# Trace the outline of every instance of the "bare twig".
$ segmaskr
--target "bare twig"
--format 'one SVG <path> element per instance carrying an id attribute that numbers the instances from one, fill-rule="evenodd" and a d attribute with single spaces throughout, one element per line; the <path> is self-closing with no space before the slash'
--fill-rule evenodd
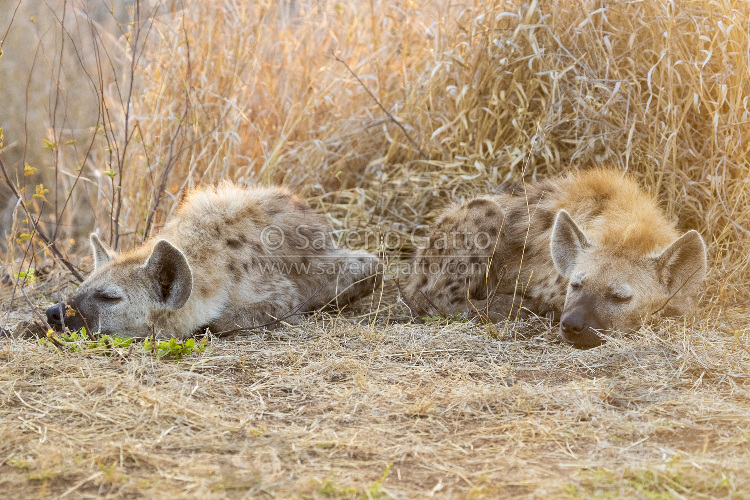
<path id="1" fill-rule="evenodd" d="M 653 316 L 661 312 L 668 304 L 682 289 L 703 267 L 698 267 L 682 284 L 671 296 L 667 298 L 667 299 L 662 306 L 652 313 Z"/>
<path id="2" fill-rule="evenodd" d="M 43 242 L 48 246 L 55 256 L 58 259 L 67 267 L 80 284 L 85 279 L 77 270 L 62 254 L 53 242 L 44 232 L 39 226 L 38 221 L 34 221 L 29 210 L 9 176 L 5 166 L 0 157 L 0 169 L 2 172 L 5 181 L 13 193 L 20 201 L 19 203 L 24 210 L 28 218 L 32 223 L 36 232 Z"/>
<path id="3" fill-rule="evenodd" d="M 127 149 L 132 136 L 128 129 L 129 127 L 130 112 L 135 75 L 135 67 L 137 59 L 136 54 L 139 38 L 141 33 L 140 18 L 140 0 L 136 0 L 135 5 L 134 21 L 135 27 L 135 37 L 132 49 L 132 54 L 130 72 L 130 79 L 125 108 L 124 127 L 124 142 L 123 147 L 119 161 L 119 172 L 117 189 L 115 193 L 116 199 L 114 210 L 114 236 L 113 249 L 117 250 L 119 242 L 119 222 L 122 205 L 122 187 Z"/>
<path id="4" fill-rule="evenodd" d="M 168 153 L 168 162 L 162 174 L 159 187 L 156 194 L 156 198 L 147 218 L 146 225 L 143 234 L 144 242 L 148 237 L 151 226 L 160 202 L 162 194 L 166 188 L 168 175 L 180 154 L 173 155 L 174 143 L 182 128 L 190 109 L 190 99 L 191 77 L 192 73 L 190 59 L 190 41 L 185 33 L 185 39 L 187 59 L 187 76 L 188 84 L 185 93 L 185 107 L 178 126 L 170 142 Z M 183 23 L 183 31 L 185 29 Z"/>
<path id="5" fill-rule="evenodd" d="M 28 296 L 22 286 L 21 291 L 26 301 L 30 307 L 32 312 L 45 326 L 49 330 L 51 328 L 46 319 L 37 309 Z"/>
<path id="6" fill-rule="evenodd" d="M 96 138 L 96 133 L 94 133 L 88 145 L 83 159 L 80 163 L 76 176 L 69 190 L 59 214 L 56 212 L 56 225 L 52 240 L 56 239 L 58 229 L 60 226 L 63 215 L 72 197 L 74 191 L 83 173 L 83 166 L 87 163 L 92 151 Z M 81 69 L 87 77 L 90 82 L 100 101 L 103 100 L 103 91 L 100 95 L 94 80 L 86 68 L 82 57 L 70 33 L 64 25 L 64 18 L 60 19 L 52 9 L 51 12 L 57 20 L 63 33 L 68 37 L 78 60 Z M 95 129 L 97 131 L 102 119 L 102 111 L 100 106 L 97 107 L 98 114 Z M 56 172 L 55 177 L 57 183 L 57 161 L 56 164 Z"/>
<path id="7" fill-rule="evenodd" d="M 426 160 L 429 158 L 426 155 L 416 142 L 409 134 L 403 125 L 393 117 L 391 113 L 383 106 L 377 98 L 362 81 L 346 62 L 334 54 L 333 58 L 337 61 L 343 64 L 346 68 L 365 90 L 374 101 L 389 118 L 392 121 L 402 130 L 406 137 L 417 150 L 422 158 Z"/>
<path id="8" fill-rule="evenodd" d="M 9 23 L 2 39 L 0 39 L 0 55 L 2 55 L 2 47 L 13 24 L 18 10 L 23 0 L 19 0 L 14 10 Z"/>
<path id="9" fill-rule="evenodd" d="M 7 327 L 10 318 L 10 314 L 12 309 L 16 291 L 20 285 L 20 289 L 23 290 L 23 283 L 19 283 L 22 281 L 17 279 L 13 284 L 13 288 L 11 293 L 11 297 L 9 301 L 4 324 L 4 327 Z M 33 241 L 30 239 L 22 257 L 20 266 L 19 267 L 19 273 L 23 266 L 32 247 Z M 33 221 L 34 226 L 38 222 L 41 217 L 41 212 L 35 221 Z M 23 281 L 25 282 L 25 277 Z M 19 202 L 20 204 L 20 197 Z"/>

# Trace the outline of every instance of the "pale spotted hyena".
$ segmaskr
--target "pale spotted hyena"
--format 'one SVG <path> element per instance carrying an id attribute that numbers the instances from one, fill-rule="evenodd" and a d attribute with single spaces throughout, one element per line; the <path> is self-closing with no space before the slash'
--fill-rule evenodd
<path id="1" fill-rule="evenodd" d="M 448 210 L 437 221 L 430 233 L 428 244 L 418 250 L 411 274 L 403 291 L 404 300 L 416 314 L 445 315 L 463 312 L 493 321 L 511 317 L 521 305 L 535 313 L 557 312 L 563 339 L 578 346 L 595 346 L 604 342 L 598 332 L 611 333 L 631 330 L 656 313 L 673 316 L 684 315 L 693 309 L 706 273 L 706 252 L 703 240 L 696 231 L 689 231 L 681 236 L 659 207 L 654 197 L 643 191 L 634 179 L 615 170 L 599 168 L 527 185 L 502 194 L 477 198 Z"/>
<path id="2" fill-rule="evenodd" d="M 372 292 L 381 280 L 380 260 L 368 253 L 340 248 L 336 245 L 331 228 L 323 215 L 315 213 L 304 203 L 285 189 L 277 188 L 245 189 L 226 182 L 218 188 L 198 190 L 191 194 L 159 236 L 132 251 L 116 255 L 95 236 L 91 237 L 95 268 L 68 302 L 47 309 L 48 322 L 54 326 L 76 329 L 86 325 L 90 330 L 127 336 L 144 336 L 153 331 L 163 336 L 184 337 L 208 327 L 216 333 L 271 324 L 278 319 L 292 321 L 298 314 L 328 305 L 342 305 Z"/>

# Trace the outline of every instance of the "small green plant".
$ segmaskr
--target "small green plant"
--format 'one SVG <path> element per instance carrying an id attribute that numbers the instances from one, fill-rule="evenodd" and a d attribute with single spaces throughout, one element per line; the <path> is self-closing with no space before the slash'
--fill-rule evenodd
<path id="1" fill-rule="evenodd" d="M 45 345 L 51 345 L 61 350 L 72 352 L 98 350 L 101 355 L 112 355 L 115 349 L 129 348 L 135 339 L 108 335 L 104 335 L 93 337 L 89 335 L 84 327 L 80 331 L 62 332 L 56 332 L 49 330 L 46 337 L 39 340 L 40 344 Z"/>
<path id="2" fill-rule="evenodd" d="M 14 275 L 16 279 L 20 279 L 25 281 L 28 283 L 34 283 L 36 280 L 35 270 L 33 267 L 29 267 L 27 271 L 20 271 Z"/>
<path id="3" fill-rule="evenodd" d="M 467 322 L 468 320 L 466 314 L 461 312 L 457 312 L 456 314 L 444 316 L 443 315 L 427 316 L 422 318 L 425 324 L 433 326 L 445 326 L 453 323 L 460 322 Z"/>
<path id="4" fill-rule="evenodd" d="M 355 495 L 358 491 L 356 489 L 349 487 L 341 487 L 337 485 L 334 481 L 329 480 L 324 483 L 318 491 L 318 493 L 327 497 L 335 498 L 338 497 Z"/>
<path id="5" fill-rule="evenodd" d="M 365 498 L 370 499 L 381 499 L 384 495 L 381 489 L 383 484 L 386 480 L 390 472 L 391 467 L 393 463 L 388 463 L 382 477 L 378 480 L 373 483 L 367 490 Z"/>
<path id="6" fill-rule="evenodd" d="M 80 330 L 62 333 L 49 330 L 46 337 L 39 340 L 40 344 L 52 346 L 62 351 L 69 352 L 80 352 L 84 351 L 107 356 L 113 355 L 117 349 L 131 349 L 136 339 L 127 337 L 121 337 L 113 335 L 91 335 L 87 333 L 86 328 Z M 172 338 L 167 341 L 159 341 L 149 337 L 143 340 L 142 349 L 160 359 L 168 359 L 181 360 L 185 355 L 203 353 L 208 345 L 208 339 L 204 338 L 198 343 L 192 338 L 182 341 Z"/>
<path id="7" fill-rule="evenodd" d="M 642 469 L 615 471 L 602 468 L 582 472 L 578 483 L 565 485 L 563 491 L 565 497 L 570 499 L 597 498 L 603 499 L 629 497 L 645 498 L 657 500 L 675 498 L 675 496 L 692 497 L 701 494 L 712 497 L 725 496 L 733 492 L 733 487 L 728 475 L 722 472 L 705 479 L 696 476 L 677 464 L 671 462 L 663 469 L 648 470 Z"/>
<path id="8" fill-rule="evenodd" d="M 13 457 L 8 459 L 6 463 L 11 466 L 17 469 L 22 470 L 29 470 L 31 467 L 31 463 L 28 457 L 21 457 L 17 458 Z"/>
<path id="9" fill-rule="evenodd" d="M 172 337 L 169 341 L 157 341 L 147 337 L 144 341 L 144 349 L 160 359 L 172 359 L 181 360 L 186 355 L 194 353 L 199 354 L 204 352 L 208 345 L 208 340 L 205 338 L 196 344 L 195 339 L 191 338 L 184 341 L 180 341 Z"/>

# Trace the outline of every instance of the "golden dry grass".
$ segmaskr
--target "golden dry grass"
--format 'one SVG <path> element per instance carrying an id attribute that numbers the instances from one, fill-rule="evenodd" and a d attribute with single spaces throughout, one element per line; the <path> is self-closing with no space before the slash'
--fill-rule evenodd
<path id="1" fill-rule="evenodd" d="M 0 487 L 21 497 L 71 497 L 240 498 L 267 496 L 285 498 L 408 498 L 430 496 L 458 498 L 528 497 L 533 498 L 686 498 L 747 497 L 750 492 L 747 367 L 750 361 L 746 329 L 734 337 L 731 313 L 719 320 L 708 318 L 692 325 L 671 321 L 632 337 L 582 352 L 560 343 L 550 325 L 542 320 L 520 323 L 507 332 L 462 322 L 439 326 L 379 322 L 371 324 L 343 317 L 316 316 L 301 324 L 226 340 L 213 339 L 207 353 L 178 362 L 159 361 L 137 350 L 124 349 L 112 357 L 90 354 L 62 354 L 25 340 L 4 340 L 0 354 L 0 427 L 2 434 Z M 376 486 L 390 463 L 389 477 Z"/>
<path id="2" fill-rule="evenodd" d="M 56 245 L 86 269 L 85 248 L 73 243 L 95 226 L 108 235 L 114 233 L 113 208 L 121 191 L 120 247 L 139 243 L 165 171 L 169 169 L 155 224 L 161 226 L 186 188 L 230 177 L 244 183 L 286 183 L 328 216 L 341 237 L 373 230 L 391 237 L 368 244 L 394 263 L 408 257 L 418 237 L 446 204 L 495 189 L 505 181 L 541 177 L 605 160 L 636 174 L 684 229 L 697 228 L 709 244 L 711 270 L 700 316 L 646 327 L 636 336 L 582 352 L 560 344 L 552 326 L 540 320 L 494 328 L 462 323 L 426 326 L 409 324 L 389 282 L 376 315 L 313 318 L 304 324 L 227 340 L 213 339 L 208 353 L 178 362 L 159 362 L 138 351 L 109 357 L 57 353 L 27 340 L 0 340 L 0 487 L 23 497 L 303 497 L 533 497 L 675 498 L 750 497 L 748 373 L 748 278 L 750 85 L 750 5 L 739 1 L 484 2 L 342 0 L 337 2 L 197 0 L 170 15 L 142 16 L 131 105 L 128 109 L 128 51 L 139 25 L 122 27 L 121 51 L 105 59 L 100 96 L 101 123 L 77 185 L 72 184 L 89 143 L 61 144 L 38 166 L 49 204 L 26 194 L 51 235 L 51 208 L 62 224 Z M 23 286 L 30 302 L 17 290 L 0 289 L 1 326 L 32 318 L 31 305 L 41 309 L 73 289 L 58 265 L 49 280 Z M 41 243 L 15 239 L 26 229 L 20 213 L 2 261 L 13 272 L 51 262 Z M 346 62 L 419 146 L 420 152 L 333 55 Z M 69 188 L 73 203 L 61 209 Z"/>

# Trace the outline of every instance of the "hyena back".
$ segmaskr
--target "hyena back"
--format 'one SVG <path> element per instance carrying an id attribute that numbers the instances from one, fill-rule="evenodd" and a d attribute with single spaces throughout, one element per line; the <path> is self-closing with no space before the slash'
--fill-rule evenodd
<path id="1" fill-rule="evenodd" d="M 331 228 L 324 216 L 313 212 L 298 198 L 283 188 L 242 188 L 227 182 L 218 187 L 193 191 L 158 237 L 129 252 L 116 255 L 92 234 L 95 270 L 81 285 L 70 301 L 53 306 L 47 311 L 48 321 L 55 327 L 65 326 L 73 329 L 88 326 L 90 330 L 129 336 L 144 336 L 153 330 L 162 335 L 185 337 L 208 326 L 214 333 L 268 325 L 279 319 L 291 321 L 300 313 L 317 309 L 328 304 L 342 305 L 370 293 L 380 281 L 380 261 L 370 253 L 337 248 Z"/>
<path id="2" fill-rule="evenodd" d="M 689 231 L 680 237 L 673 222 L 669 221 L 654 198 L 642 190 L 635 180 L 612 169 L 599 168 L 570 174 L 563 177 L 528 184 L 511 192 L 477 198 L 449 209 L 439 218 L 428 236 L 428 244 L 418 250 L 403 296 L 415 314 L 442 315 L 463 312 L 492 321 L 513 317 L 520 307 L 541 314 L 552 312 L 560 317 L 560 332 L 565 340 L 579 346 L 595 346 L 604 342 L 598 332 L 631 331 L 655 313 L 678 317 L 692 310 L 706 274 L 706 252 L 704 242 L 697 232 Z"/>

